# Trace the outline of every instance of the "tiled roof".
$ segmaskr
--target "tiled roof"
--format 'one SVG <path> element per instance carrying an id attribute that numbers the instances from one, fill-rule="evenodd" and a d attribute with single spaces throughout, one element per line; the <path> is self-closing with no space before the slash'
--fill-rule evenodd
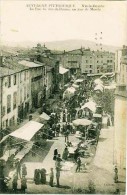
<path id="1" fill-rule="evenodd" d="M 24 70 L 29 68 L 27 67 L 25 67 L 25 66 L 18 63 L 18 61 L 9 59 L 7 59 L 4 63 L 6 67 L 8 67 L 10 69 L 14 70 L 18 72 Z"/>
<path id="2" fill-rule="evenodd" d="M 81 55 L 82 53 L 81 49 L 78 49 L 74 50 L 66 52 L 66 54 L 76 54 L 79 55 L 77 54 Z"/>
<path id="3" fill-rule="evenodd" d="M 3 66 L 1 67 L 0 68 L 0 77 L 5 77 L 3 76 L 11 75 L 15 73 L 16 73 L 16 71 L 8 68 L 4 66 Z"/>
<path id="4" fill-rule="evenodd" d="M 18 63 L 25 66 L 30 68 L 39 67 L 43 66 L 43 64 L 32 62 L 24 60 L 20 61 Z"/>

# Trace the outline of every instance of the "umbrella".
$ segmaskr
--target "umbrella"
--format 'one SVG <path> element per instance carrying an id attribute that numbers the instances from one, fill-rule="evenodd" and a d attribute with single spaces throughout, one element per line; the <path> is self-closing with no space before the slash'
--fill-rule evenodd
<path id="1" fill-rule="evenodd" d="M 82 125 L 83 126 L 87 126 L 91 124 L 92 122 L 92 121 L 85 119 L 77 119 L 73 121 L 73 125 L 77 126 Z"/>
<path id="2" fill-rule="evenodd" d="M 97 111 L 96 110 L 96 103 L 92 101 L 90 101 L 86 103 L 81 107 L 81 109 L 88 108 L 93 112 Z"/>

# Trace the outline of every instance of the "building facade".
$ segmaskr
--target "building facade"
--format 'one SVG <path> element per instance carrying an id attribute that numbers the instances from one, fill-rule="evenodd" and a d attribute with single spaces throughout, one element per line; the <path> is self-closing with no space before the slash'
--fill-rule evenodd
<path id="1" fill-rule="evenodd" d="M 1 67 L 1 102 L 2 110 L 1 114 L 2 118 L 1 123 L 1 128 L 3 129 L 7 129 L 9 126 L 9 129 L 13 129 L 14 126 L 18 124 L 17 123 L 22 121 L 26 117 L 29 112 L 31 105 L 31 89 L 30 91 L 31 86 L 29 70 L 28 68 L 24 68 L 24 66 L 18 64 L 17 60 L 13 59 L 15 58 L 12 59 L 8 56 L 9 57 L 5 58 L 3 63 Z M 3 75 L 2 73 L 3 70 Z M 5 75 L 4 73 L 5 71 Z"/>
<path id="2" fill-rule="evenodd" d="M 37 62 L 33 62 L 26 60 L 22 60 L 18 62 L 20 64 L 28 68 L 29 70 L 29 76 L 31 85 L 29 89 L 31 92 L 31 108 L 37 108 L 41 107 L 45 98 L 45 93 L 44 89 L 45 91 L 46 79 L 46 69 L 44 65 L 44 64 L 39 63 Z"/>
<path id="3" fill-rule="evenodd" d="M 112 72 L 114 71 L 115 63 L 115 54 L 111 52 L 105 51 L 93 51 L 88 48 L 89 49 L 81 48 L 76 50 L 60 53 L 56 54 L 54 54 L 58 60 L 59 58 L 61 65 L 62 63 L 63 67 L 70 69 L 70 73 L 79 75 L 80 73 L 84 74 L 85 73 L 91 74 L 102 73 Z"/>
<path id="4" fill-rule="evenodd" d="M 127 108 L 127 67 L 127 46 L 123 46 L 123 50 L 122 48 L 120 52 L 120 50 L 116 52 L 116 62 L 115 66 L 116 76 L 117 88 L 115 94 L 115 114 L 114 118 L 115 124 L 115 162 L 117 165 L 119 170 L 119 174 L 121 174 L 126 168 L 126 130 L 127 130 L 126 126 Z"/>

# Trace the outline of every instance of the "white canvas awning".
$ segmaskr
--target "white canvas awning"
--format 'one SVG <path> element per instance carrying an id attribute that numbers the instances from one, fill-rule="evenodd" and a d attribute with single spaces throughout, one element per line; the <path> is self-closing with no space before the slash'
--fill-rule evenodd
<path id="1" fill-rule="evenodd" d="M 90 101 L 86 103 L 80 108 L 82 109 L 87 108 L 91 110 L 93 112 L 97 111 L 96 110 L 96 103 L 92 101 Z"/>
<path id="2" fill-rule="evenodd" d="M 104 89 L 110 89 L 108 90 L 112 89 L 116 89 L 116 85 L 114 84 L 113 86 L 113 84 L 109 86 L 105 86 Z"/>
<path id="3" fill-rule="evenodd" d="M 50 118 L 44 111 L 39 117 L 45 120 L 49 120 Z"/>
<path id="4" fill-rule="evenodd" d="M 97 84 L 103 85 L 103 81 L 100 80 L 102 79 L 96 79 L 95 78 L 94 83 Z"/>
<path id="5" fill-rule="evenodd" d="M 78 79 L 74 82 L 77 83 L 81 83 L 85 80 L 81 79 Z"/>
<path id="6" fill-rule="evenodd" d="M 59 72 L 60 74 L 64 74 L 70 70 L 65 68 L 61 66 L 59 68 Z"/>
<path id="7" fill-rule="evenodd" d="M 44 124 L 39 123 L 34 121 L 29 121 L 29 122 L 15 131 L 10 134 L 9 135 L 14 137 L 28 141 L 30 141 L 37 131 L 39 131 Z"/>
<path id="8" fill-rule="evenodd" d="M 76 89 L 74 87 L 70 87 L 66 89 L 66 91 L 71 93 L 75 93 Z"/>
<path id="9" fill-rule="evenodd" d="M 102 118 L 102 115 L 100 114 L 95 113 L 94 115 L 93 113 L 93 117 L 100 118 Z"/>
<path id="10" fill-rule="evenodd" d="M 99 91 L 103 92 L 103 87 L 101 85 L 97 85 L 94 89 L 94 91 L 100 90 Z"/>

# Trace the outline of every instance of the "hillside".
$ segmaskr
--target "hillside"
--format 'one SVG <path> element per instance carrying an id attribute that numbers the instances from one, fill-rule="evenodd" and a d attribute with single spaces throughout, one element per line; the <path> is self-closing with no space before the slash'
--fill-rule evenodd
<path id="1" fill-rule="evenodd" d="M 62 51 L 65 50 L 67 51 L 82 48 L 80 47 L 89 48 L 92 50 L 96 50 L 99 49 L 96 45 L 96 43 L 91 41 L 85 40 L 64 40 L 62 41 L 57 41 L 49 42 L 45 42 L 46 47 L 52 50 L 58 50 Z M 37 43 L 38 42 L 32 42 L 28 41 L 26 42 L 10 43 L 7 44 L 7 42 L 4 46 L 0 47 L 4 50 L 11 51 L 11 50 L 14 51 L 22 50 L 28 48 L 35 47 Z M 114 52 L 118 49 L 121 49 L 118 47 L 107 45 L 102 45 L 102 49 L 107 51 Z M 45 43 L 40 41 L 39 43 L 43 44 Z"/>

